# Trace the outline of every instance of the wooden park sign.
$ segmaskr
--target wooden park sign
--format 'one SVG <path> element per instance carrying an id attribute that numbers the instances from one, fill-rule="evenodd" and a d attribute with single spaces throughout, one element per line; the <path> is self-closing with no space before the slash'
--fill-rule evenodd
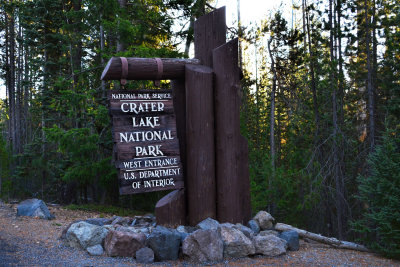
<path id="1" fill-rule="evenodd" d="M 113 139 L 117 152 L 115 164 L 118 170 L 119 186 L 120 194 L 131 194 L 148 192 L 183 188 L 183 172 L 180 158 L 179 147 L 179 142 L 177 137 L 176 124 L 171 94 L 171 90 L 111 90 L 108 94 L 110 113 L 112 117 L 113 133 Z"/>
<path id="2" fill-rule="evenodd" d="M 159 200 L 154 209 L 158 224 L 170 226 L 185 225 L 195 225 L 208 217 L 214 218 L 221 222 L 246 223 L 251 218 L 250 189 L 247 140 L 240 134 L 240 71 L 238 65 L 238 38 L 226 42 L 225 8 L 220 8 L 199 18 L 194 24 L 195 58 L 191 59 L 145 58 L 126 58 L 114 57 L 110 59 L 102 74 L 101 80 L 120 80 L 122 85 L 128 80 L 171 80 L 171 90 L 163 91 L 159 90 L 145 91 L 111 90 L 108 95 L 113 125 L 113 135 L 116 151 L 116 165 L 119 170 L 120 194 L 128 194 L 171 189 L 175 189 Z"/>

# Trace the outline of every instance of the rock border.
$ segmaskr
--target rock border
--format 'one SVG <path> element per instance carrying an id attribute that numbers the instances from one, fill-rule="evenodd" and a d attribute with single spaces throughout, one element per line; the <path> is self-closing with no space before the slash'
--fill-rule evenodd
<path id="1" fill-rule="evenodd" d="M 207 218 L 193 227 L 180 225 L 175 229 L 157 225 L 153 215 L 137 216 L 133 218 L 115 216 L 111 219 L 95 218 L 73 222 L 64 230 L 60 237 L 66 245 L 76 248 L 86 250 L 91 256 L 105 256 L 135 257 L 138 263 L 150 263 L 181 259 L 194 263 L 209 263 L 220 262 L 226 259 L 241 258 L 257 255 L 261 255 L 273 257 L 286 253 L 287 249 L 296 250 L 299 246 L 299 239 L 292 233 L 279 233 L 274 230 L 275 222 L 274 218 L 265 211 L 261 211 L 245 226 L 241 224 L 221 223 L 211 218 Z"/>

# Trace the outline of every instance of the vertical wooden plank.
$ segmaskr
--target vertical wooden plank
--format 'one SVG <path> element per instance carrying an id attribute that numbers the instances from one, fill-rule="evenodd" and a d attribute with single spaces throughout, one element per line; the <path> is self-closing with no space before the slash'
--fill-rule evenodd
<path id="1" fill-rule="evenodd" d="M 186 147 L 187 167 L 186 184 L 188 204 L 188 221 L 190 225 L 195 225 L 207 217 L 216 218 L 216 213 L 215 161 L 214 148 L 214 118 L 213 95 L 213 73 L 211 68 L 205 66 L 193 65 L 186 65 L 185 73 L 186 81 Z"/>
<path id="2" fill-rule="evenodd" d="M 176 120 L 176 125 L 177 133 L 179 141 L 180 155 L 181 162 L 183 167 L 183 171 L 185 187 L 187 182 L 186 177 L 187 170 L 186 167 L 186 105 L 185 78 L 180 79 L 171 80 L 171 84 L 173 100 L 174 109 Z M 179 199 L 175 202 L 178 207 L 183 207 L 185 208 L 181 211 L 184 218 L 182 225 L 187 223 L 187 213 L 188 215 L 187 206 L 187 197 L 186 190 L 181 190 Z"/>
<path id="3" fill-rule="evenodd" d="M 194 27 L 195 58 L 200 59 L 202 65 L 212 67 L 213 62 L 212 57 L 212 50 L 217 47 L 221 45 L 226 43 L 226 12 L 225 7 L 222 7 L 201 17 L 195 22 Z"/>
<path id="4" fill-rule="evenodd" d="M 171 84 L 173 101 L 174 111 L 176 119 L 176 123 L 177 135 L 179 140 L 179 144 L 182 166 L 183 164 L 183 170 L 184 176 L 186 173 L 186 102 L 185 81 L 183 78 L 178 80 L 171 80 Z"/>
<path id="5" fill-rule="evenodd" d="M 184 189 L 179 190 L 175 190 L 171 192 L 162 198 L 158 201 L 155 207 L 155 212 L 156 220 L 158 225 L 163 225 L 163 226 L 175 228 L 179 225 L 186 225 L 186 206 Z"/>
<path id="6" fill-rule="evenodd" d="M 220 222 L 242 223 L 246 223 L 249 218 L 249 211 L 251 212 L 250 202 L 248 160 L 247 157 L 247 144 L 244 139 L 240 134 L 240 95 L 238 57 L 238 40 L 237 38 L 213 50 L 213 65 L 215 76 L 214 86 L 215 96 L 215 127 L 216 171 L 217 193 L 217 217 Z"/>

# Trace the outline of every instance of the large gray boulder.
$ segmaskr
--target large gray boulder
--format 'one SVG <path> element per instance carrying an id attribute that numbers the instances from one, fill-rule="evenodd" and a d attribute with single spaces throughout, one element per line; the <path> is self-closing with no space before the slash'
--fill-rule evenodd
<path id="1" fill-rule="evenodd" d="M 281 233 L 280 233 L 278 237 L 286 241 L 288 246 L 288 249 L 292 251 L 296 251 L 299 250 L 299 237 L 298 232 L 294 231 L 295 230 L 291 230 L 289 231 L 285 231 Z"/>
<path id="2" fill-rule="evenodd" d="M 276 236 L 272 235 L 258 235 L 254 237 L 253 241 L 254 247 L 255 245 L 256 254 L 260 254 L 268 256 L 277 256 L 286 253 L 286 249 L 287 245 L 286 241 Z"/>
<path id="3" fill-rule="evenodd" d="M 24 216 L 37 217 L 50 220 L 56 218 L 51 214 L 46 205 L 42 200 L 36 199 L 28 199 L 26 200 L 21 202 L 17 207 L 17 216 Z"/>
<path id="4" fill-rule="evenodd" d="M 253 219 L 256 221 L 259 226 L 261 230 L 269 230 L 274 228 L 275 219 L 267 212 L 265 211 L 259 211 Z"/>
<path id="5" fill-rule="evenodd" d="M 221 225 L 218 230 L 220 234 L 224 244 L 224 253 L 223 251 L 224 258 L 238 258 L 245 257 L 249 255 L 255 254 L 255 248 L 251 240 L 247 237 L 239 230 L 235 228 Z"/>
<path id="6" fill-rule="evenodd" d="M 211 218 L 208 218 L 195 225 L 199 228 L 203 230 L 217 230 L 220 225 L 219 222 Z"/>
<path id="7" fill-rule="evenodd" d="M 70 246 L 75 248 L 86 249 L 89 247 L 104 243 L 103 242 L 109 231 L 106 228 L 88 223 L 83 221 L 81 221 L 71 225 L 68 229 L 65 236 L 65 240 L 66 244 Z"/>
<path id="8" fill-rule="evenodd" d="M 136 253 L 139 249 L 143 248 L 146 240 L 146 236 L 141 233 L 126 232 L 118 231 L 110 231 L 106 237 L 104 243 L 104 247 L 107 255 L 112 257 L 116 256 L 125 257 L 134 257 Z"/>
<path id="9" fill-rule="evenodd" d="M 158 261 L 177 260 L 179 255 L 179 249 L 181 241 L 181 235 L 175 230 L 170 229 L 160 226 L 156 226 L 148 237 L 146 242 L 149 247 L 153 250 L 155 255 L 155 259 Z"/>
<path id="10" fill-rule="evenodd" d="M 194 262 L 198 263 L 209 262 L 217 262 L 223 260 L 223 254 L 224 246 L 223 241 L 220 235 L 217 230 L 197 230 L 186 238 L 183 242 L 182 247 L 182 252 L 185 259 Z"/>

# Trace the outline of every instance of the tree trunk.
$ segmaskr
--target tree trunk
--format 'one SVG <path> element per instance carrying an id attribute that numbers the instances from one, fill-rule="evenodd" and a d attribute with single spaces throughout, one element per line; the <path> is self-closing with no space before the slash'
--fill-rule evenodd
<path id="1" fill-rule="evenodd" d="M 374 90 L 372 80 L 372 59 L 370 46 L 371 38 L 371 33 L 369 25 L 370 24 L 369 10 L 368 0 L 364 0 L 365 8 L 365 20 L 366 36 L 365 34 L 367 61 L 367 86 L 368 102 L 369 124 L 369 133 L 370 151 L 373 151 L 375 146 L 375 117 L 374 110 L 375 105 Z"/>
<path id="2" fill-rule="evenodd" d="M 311 39 L 310 20 L 307 4 L 306 0 L 304 0 L 304 4 L 306 9 L 306 24 L 307 28 L 308 46 L 308 50 L 310 57 L 310 66 L 311 84 L 311 88 L 313 99 L 314 118 L 315 128 L 316 126 L 314 137 L 314 141 L 315 147 L 318 147 L 319 130 L 320 118 L 319 112 L 317 95 L 316 88 L 315 75 L 314 66 L 314 62 L 315 62 Z"/>
<path id="3" fill-rule="evenodd" d="M 186 40 L 185 49 L 184 53 L 185 57 L 189 57 L 190 46 L 193 41 L 194 22 L 195 18 L 192 16 L 190 19 L 189 28 L 188 27 L 188 32 Z"/>
<path id="4" fill-rule="evenodd" d="M 342 239 L 343 237 L 343 210 L 342 199 L 343 195 L 340 189 L 341 179 L 341 175 L 339 161 L 339 155 L 338 144 L 337 139 L 339 130 L 337 116 L 337 85 L 336 70 L 334 52 L 334 42 L 335 30 L 333 20 L 334 13 L 333 12 L 333 0 L 329 0 L 329 14 L 330 36 L 330 62 L 331 66 L 330 73 L 330 79 L 332 95 L 332 105 L 333 141 L 333 174 L 335 182 L 335 196 L 337 219 L 337 233 L 339 238 Z"/>
<path id="5" fill-rule="evenodd" d="M 101 20 L 100 29 L 100 49 L 101 51 L 100 56 L 101 60 L 101 64 L 103 67 L 105 62 L 104 59 L 104 53 L 105 45 L 104 32 L 104 28 Z M 102 79 L 101 84 L 102 98 L 105 99 L 106 99 L 106 92 L 105 81 L 103 80 Z"/>
<path id="6" fill-rule="evenodd" d="M 15 115 L 16 117 L 15 96 L 15 29 L 14 14 L 14 10 L 11 10 L 12 14 L 9 14 L 9 20 L 8 29 L 9 37 L 8 41 L 9 53 L 7 58 L 8 62 L 8 83 L 7 90 L 8 88 L 9 106 L 9 116 L 10 124 L 9 128 L 10 136 L 12 147 L 13 154 L 17 153 L 16 138 L 16 120 Z"/>
<path id="7" fill-rule="evenodd" d="M 22 133 L 21 120 L 22 104 L 21 100 L 22 96 L 22 70 L 23 72 L 22 65 L 22 52 L 23 54 L 22 47 L 23 49 L 22 43 L 22 28 L 20 24 L 19 23 L 18 30 L 18 37 L 21 41 L 19 42 L 18 43 L 18 49 L 17 56 L 18 54 L 17 65 L 17 73 L 16 78 L 17 76 L 16 99 L 16 108 L 15 119 L 16 135 L 15 150 L 18 154 L 22 152 L 22 139 L 21 141 Z"/>
<path id="8" fill-rule="evenodd" d="M 276 88 L 277 74 L 275 66 L 275 62 L 274 57 L 271 50 L 271 42 L 273 41 L 272 36 L 268 42 L 268 49 L 271 61 L 271 70 L 273 74 L 273 81 L 271 93 L 270 119 L 270 155 L 271 165 L 272 171 L 271 178 L 268 183 L 269 187 L 269 190 L 271 190 L 275 179 L 275 124 L 275 100 Z M 273 204 L 270 200 L 268 204 L 268 209 L 270 213 L 272 212 L 272 208 Z"/>
<path id="9" fill-rule="evenodd" d="M 74 81 L 74 85 L 76 86 L 78 82 L 78 75 L 75 75 L 81 71 L 82 53 L 82 39 L 80 35 L 81 35 L 81 25 L 82 21 L 80 19 L 78 20 L 73 20 L 72 23 L 74 26 L 74 38 L 72 41 L 73 45 L 72 52 L 72 65 Z M 81 9 L 82 1 L 80 0 L 73 0 L 72 3 L 72 7 L 74 11 L 75 12 L 79 12 Z"/>
<path id="10" fill-rule="evenodd" d="M 336 248 L 343 249 L 348 249 L 365 252 L 366 252 L 370 251 L 365 247 L 361 245 L 355 243 L 344 241 L 339 240 L 335 238 L 322 236 L 322 235 L 306 231 L 305 230 L 293 227 L 293 226 L 281 223 L 277 223 L 275 226 L 275 230 L 282 231 L 295 231 L 300 235 L 298 236 L 302 238 L 306 238 L 325 244 L 330 245 Z"/>
<path id="11" fill-rule="evenodd" d="M 241 13 L 240 0 L 237 0 L 237 10 L 238 28 L 238 37 L 239 57 L 238 59 L 239 63 L 239 67 L 241 71 L 243 68 L 242 51 L 242 41 L 241 43 L 243 36 L 243 32 L 241 24 Z"/>

